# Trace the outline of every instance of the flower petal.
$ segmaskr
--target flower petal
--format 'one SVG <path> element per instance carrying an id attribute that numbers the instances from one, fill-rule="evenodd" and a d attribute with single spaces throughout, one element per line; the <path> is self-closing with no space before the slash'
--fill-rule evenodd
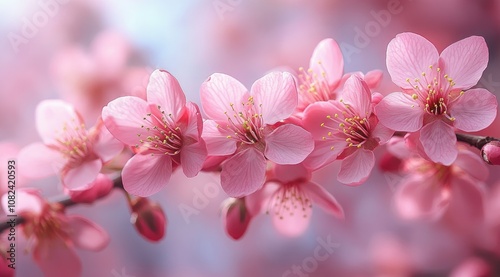
<path id="1" fill-rule="evenodd" d="M 399 86 L 405 89 L 412 89 L 413 87 L 407 82 L 407 78 L 413 79 L 420 78 L 422 73 L 428 70 L 430 65 L 434 65 L 438 62 L 439 56 L 437 51 L 433 44 L 421 36 L 413 33 L 400 33 L 388 44 L 387 53 L 387 57 L 386 61 L 388 70 L 394 83 Z"/>
<path id="2" fill-rule="evenodd" d="M 314 149 L 314 142 L 310 133 L 298 126 L 290 124 L 286 124 L 277 128 L 265 138 L 266 144 L 264 153 L 267 159 L 279 164 L 297 164 L 303 161 Z"/>
<path id="3" fill-rule="evenodd" d="M 192 138 L 195 140 L 199 140 L 202 133 L 203 127 L 203 120 L 201 114 L 197 105 L 191 102 L 186 102 L 186 108 L 182 117 L 179 124 L 182 124 L 181 128 L 183 136 Z"/>
<path id="4" fill-rule="evenodd" d="M 310 207 L 303 208 L 301 205 L 297 205 L 293 201 L 291 197 L 283 202 L 280 198 L 279 200 L 274 199 L 274 201 L 282 201 L 277 205 L 284 207 L 289 207 L 289 209 L 285 211 L 278 212 L 270 211 L 272 216 L 272 220 L 273 224 L 277 231 L 283 235 L 290 237 L 295 237 L 300 235 L 304 233 L 307 229 L 311 218 L 312 210 Z M 274 206 L 274 203 L 270 204 Z"/>
<path id="5" fill-rule="evenodd" d="M 245 198 L 242 199 L 227 199 L 231 201 L 231 202 L 224 205 L 222 212 L 222 217 L 223 225 L 227 234 L 232 238 L 236 240 L 240 239 L 245 233 L 249 225 L 252 215 L 248 211 L 245 206 Z"/>
<path id="6" fill-rule="evenodd" d="M 263 154 L 259 151 L 253 148 L 248 148 L 236 154 L 222 163 L 221 181 L 221 185 L 223 189 L 229 196 L 237 198 L 249 195 L 262 187 L 264 183 L 265 179 L 266 161 Z"/>
<path id="7" fill-rule="evenodd" d="M 260 111 L 264 123 L 271 125 L 281 120 L 288 118 L 294 111 L 298 103 L 298 94 L 294 78 L 289 72 L 271 72 L 258 80 L 252 85 L 251 94 L 254 98 L 254 102 Z"/>
<path id="8" fill-rule="evenodd" d="M 45 276 L 57 277 L 80 276 L 82 269 L 81 263 L 75 251 L 66 244 L 67 243 L 57 236 L 56 237 L 43 239 L 39 241 L 34 248 L 33 253 L 34 260 L 38 264 Z"/>
<path id="9" fill-rule="evenodd" d="M 371 137 L 375 138 L 378 142 L 379 144 L 383 144 L 393 137 L 394 133 L 394 131 L 384 126 L 383 124 L 377 123 L 373 130 L 371 132 Z"/>
<path id="10" fill-rule="evenodd" d="M 485 212 L 485 207 L 486 189 L 483 183 L 479 182 L 476 180 L 465 175 L 453 176 L 451 183 L 451 194 L 448 212 L 449 215 L 454 222 L 463 226 L 475 229 L 475 227 L 470 227 L 479 225 L 483 223 Z"/>
<path id="11" fill-rule="evenodd" d="M 441 163 L 445 165 L 451 165 L 456 160 L 458 152 L 456 144 L 457 140 L 453 128 L 441 120 L 437 120 L 424 126 L 420 132 L 420 141 L 426 154 L 432 161 Z"/>
<path id="12" fill-rule="evenodd" d="M 165 112 L 167 114 L 171 114 L 175 122 L 178 118 L 179 119 L 186 103 L 186 97 L 176 78 L 168 72 L 164 70 L 156 70 L 151 74 L 147 89 L 147 99 L 148 103 L 152 103 L 161 106 L 160 110 Z"/>
<path id="13" fill-rule="evenodd" d="M 150 111 L 147 102 L 140 98 L 131 96 L 126 96 L 115 99 L 102 109 L 102 117 L 105 125 L 109 131 L 113 136 L 127 145 L 134 146 L 139 142 L 139 135 L 146 136 L 147 132 L 145 129 L 147 127 L 151 127 L 144 119 Z M 143 128 L 140 126 L 146 126 Z"/>
<path id="14" fill-rule="evenodd" d="M 480 181 L 487 181 L 489 174 L 489 170 L 485 162 L 481 159 L 479 155 L 469 150 L 465 149 L 459 149 L 458 156 L 453 165 L 458 167 L 465 171 L 469 175 Z"/>
<path id="15" fill-rule="evenodd" d="M 228 120 L 225 112 L 230 113 L 234 110 L 235 113 L 242 111 L 242 107 L 241 103 L 248 100 L 243 98 L 248 94 L 247 90 L 239 81 L 228 75 L 217 73 L 213 74 L 201 85 L 200 92 L 201 101 L 203 110 L 209 119 L 224 121 Z"/>
<path id="16" fill-rule="evenodd" d="M 477 84 L 481 77 L 483 72 L 486 68 L 489 60 L 488 48 L 483 37 L 477 36 L 472 36 L 453 43 L 441 52 L 441 59 L 444 71 L 453 81 L 455 83 L 454 88 L 463 89 L 467 89 Z"/>
<path id="17" fill-rule="evenodd" d="M 73 107 L 69 104 L 61 100 L 44 100 L 37 105 L 36 112 L 36 128 L 42 139 L 45 144 L 57 144 L 57 140 L 66 128 L 72 130 L 76 128 L 81 128 L 83 121 Z"/>
<path id="18" fill-rule="evenodd" d="M 92 203 L 96 200 L 105 196 L 109 194 L 113 188 L 113 181 L 107 175 L 99 173 L 96 179 L 91 183 L 87 189 L 83 190 L 69 190 L 66 192 L 70 197 L 73 202 L 80 203 Z"/>
<path id="19" fill-rule="evenodd" d="M 334 197 L 326 190 L 321 186 L 313 182 L 307 182 L 301 185 L 301 189 L 305 192 L 310 199 L 313 205 L 317 205 L 326 211 L 340 218 L 344 218 L 344 214 L 343 209 Z"/>
<path id="20" fill-rule="evenodd" d="M 28 170 L 23 170 L 23 175 L 30 178 L 41 178 L 56 174 L 63 167 L 66 162 L 66 160 L 61 152 L 48 147 L 41 143 L 33 143 L 23 148 L 19 153 L 17 158 L 20 167 Z"/>
<path id="21" fill-rule="evenodd" d="M 76 167 L 70 168 L 63 172 L 62 177 L 63 184 L 67 189 L 72 190 L 83 190 L 89 187 L 94 180 L 96 179 L 102 167 L 102 160 L 98 159 L 87 161 Z"/>
<path id="22" fill-rule="evenodd" d="M 170 157 L 162 155 L 136 154 L 125 165 L 122 172 L 123 183 L 125 190 L 129 193 L 137 196 L 146 197 L 156 193 L 162 189 L 169 181 L 172 171 L 172 162 Z"/>
<path id="23" fill-rule="evenodd" d="M 495 120 L 497 113 L 497 107 L 498 105 L 496 97 L 486 89 L 479 88 L 473 89 L 467 91 L 454 102 L 450 106 L 450 115 L 456 119 L 453 123 L 454 127 L 463 131 L 469 132 L 473 132 L 481 130 L 487 127 Z"/>
<path id="24" fill-rule="evenodd" d="M 352 185 L 357 185 L 363 182 L 368 178 L 375 163 L 375 159 L 374 155 L 372 151 L 360 148 L 353 153 L 342 160 L 341 166 L 337 180 L 345 184 Z"/>
<path id="25" fill-rule="evenodd" d="M 206 144 L 208 155 L 213 156 L 220 156 L 233 154 L 236 150 L 237 146 L 236 145 L 236 141 L 227 138 L 228 134 L 221 133 L 218 127 L 218 123 L 212 120 L 207 120 L 202 124 L 204 125 L 203 130 L 202 136 Z"/>
<path id="26" fill-rule="evenodd" d="M 370 89 L 374 89 L 377 88 L 382 80 L 383 76 L 383 71 L 379 70 L 374 70 L 367 72 L 364 76 L 364 80 L 367 84 Z"/>
<path id="27" fill-rule="evenodd" d="M 398 131 L 414 132 L 419 130 L 423 126 L 424 111 L 422 107 L 420 107 L 418 103 L 408 95 L 401 92 L 394 92 L 383 98 L 375 107 L 375 113 L 382 124 L 391 129 Z"/>
<path id="28" fill-rule="evenodd" d="M 310 60 L 310 64 L 309 68 L 320 78 L 324 75 L 328 81 L 328 84 L 331 86 L 335 85 L 341 79 L 343 74 L 344 62 L 343 58 L 342 53 L 339 46 L 336 41 L 330 38 L 328 38 L 321 41 L 315 48 Z"/>
<path id="29" fill-rule="evenodd" d="M 355 75 L 349 77 L 344 85 L 340 100 L 344 105 L 349 106 L 356 111 L 357 111 L 359 116 L 363 118 L 368 118 L 372 112 L 371 98 L 371 94 L 370 90 L 365 82 L 359 77 Z"/>
<path id="30" fill-rule="evenodd" d="M 40 191 L 35 189 L 22 188 L 16 191 L 16 202 L 15 213 L 8 206 L 9 202 L 8 195 L 10 195 L 6 193 L 2 195 L 1 202 L 3 210 L 6 214 L 10 214 L 17 215 L 15 214 L 26 215 L 32 215 L 39 216 L 44 210 L 46 202 L 42 197 Z"/>
<path id="31" fill-rule="evenodd" d="M 335 161 L 340 153 L 344 150 L 348 143 L 344 140 L 336 139 L 331 139 L 329 140 L 314 141 L 314 149 L 308 156 L 303 163 L 306 167 L 311 169 L 316 170 L 331 163 Z"/>
<path id="32" fill-rule="evenodd" d="M 184 174 L 188 177 L 195 177 L 202 168 L 205 161 L 207 157 L 207 151 L 206 146 L 204 141 L 200 139 L 198 142 L 187 145 L 182 147 L 180 154 L 181 163 Z"/>
<path id="33" fill-rule="evenodd" d="M 330 130 L 323 125 L 329 126 L 330 124 L 328 117 L 333 117 L 337 114 L 342 117 L 342 111 L 337 104 L 336 106 L 330 102 L 326 102 L 322 101 L 313 103 L 305 109 L 303 117 L 302 124 L 311 134 L 315 140 L 320 140 L 327 135 Z"/>
<path id="34" fill-rule="evenodd" d="M 79 248 L 94 251 L 99 251 L 106 247 L 109 243 L 110 239 L 107 233 L 103 228 L 96 224 L 82 217 L 78 216 L 67 216 L 69 227 L 71 228 L 71 232 L 68 232 L 73 243 Z"/>
<path id="35" fill-rule="evenodd" d="M 122 151 L 124 147 L 123 143 L 116 139 L 109 131 L 101 121 L 98 125 L 96 129 L 97 135 L 96 139 L 92 146 L 94 153 L 98 155 L 104 163 L 108 162 L 116 156 Z"/>

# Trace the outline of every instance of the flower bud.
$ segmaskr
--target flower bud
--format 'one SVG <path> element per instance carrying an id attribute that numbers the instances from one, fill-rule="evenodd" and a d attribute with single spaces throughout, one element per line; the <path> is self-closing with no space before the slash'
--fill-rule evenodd
<path id="1" fill-rule="evenodd" d="M 227 234 L 232 238 L 236 240 L 240 239 L 245 233 L 252 217 L 247 208 L 245 204 L 245 198 L 230 198 L 223 202 L 222 211 L 222 215 L 223 225 Z"/>
<path id="2" fill-rule="evenodd" d="M 490 164 L 495 165 L 500 165 L 500 141 L 491 141 L 482 147 L 481 151 L 481 155 L 484 161 L 485 161 Z"/>
<path id="3" fill-rule="evenodd" d="M 139 197 L 131 201 L 131 205 L 132 211 L 131 218 L 131 222 L 136 228 L 140 235 L 149 240 L 154 242 L 158 241 L 164 237 L 167 222 L 167 218 L 162 209 L 157 203 L 153 202 L 146 198 Z"/>

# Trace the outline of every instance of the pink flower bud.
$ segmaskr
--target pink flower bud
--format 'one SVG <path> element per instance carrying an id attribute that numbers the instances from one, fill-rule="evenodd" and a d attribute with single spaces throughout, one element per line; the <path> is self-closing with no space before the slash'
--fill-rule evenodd
<path id="1" fill-rule="evenodd" d="M 500 165 L 500 141 L 491 141 L 482 147 L 481 152 L 481 153 L 483 160 L 490 164 L 495 165 Z"/>
<path id="2" fill-rule="evenodd" d="M 68 195 L 70 196 L 71 200 L 77 203 L 92 203 L 96 200 L 104 197 L 110 193 L 113 187 L 113 182 L 108 176 L 103 174 L 99 174 L 95 180 L 89 186 L 89 187 L 83 190 L 65 190 Z"/>
<path id="3" fill-rule="evenodd" d="M 235 198 L 230 198 L 223 202 L 222 213 L 222 218 L 224 227 L 227 234 L 232 238 L 236 240 L 240 239 L 245 233 L 252 217 L 246 207 L 244 198 L 237 199 Z"/>
<path id="4" fill-rule="evenodd" d="M 164 237 L 167 222 L 167 218 L 162 209 L 157 203 L 153 202 L 146 198 L 139 197 L 133 200 L 131 204 L 132 206 L 131 222 L 136 228 L 139 233 L 145 238 L 149 240 L 154 242 L 158 241 Z"/>

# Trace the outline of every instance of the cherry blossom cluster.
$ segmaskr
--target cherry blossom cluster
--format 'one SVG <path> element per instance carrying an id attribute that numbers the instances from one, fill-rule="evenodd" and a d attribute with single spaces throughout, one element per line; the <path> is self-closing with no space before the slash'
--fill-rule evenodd
<path id="1" fill-rule="evenodd" d="M 431 42 L 417 34 L 403 33 L 396 36 L 387 46 L 387 68 L 392 80 L 400 89 L 391 93 L 376 91 L 383 76 L 381 71 L 343 73 L 344 62 L 339 46 L 333 39 L 325 39 L 319 43 L 312 54 L 309 67 L 295 72 L 271 72 L 256 80 L 249 88 L 228 74 L 215 73 L 200 85 L 201 107 L 188 101 L 177 79 L 166 70 L 156 70 L 152 73 L 144 96 L 124 96 L 114 99 L 105 106 L 95 126 L 87 129 L 81 115 L 72 105 L 61 100 L 44 100 L 36 108 L 36 127 L 42 140 L 24 147 L 18 155 L 19 165 L 31 179 L 57 174 L 71 203 L 90 203 L 109 194 L 113 187 L 123 187 L 131 208 L 132 221 L 140 234 L 151 241 L 158 241 L 164 236 L 167 219 L 160 206 L 147 198 L 167 186 L 173 172 L 180 169 L 188 179 L 203 171 L 219 172 L 221 189 L 230 197 L 222 205 L 222 221 L 227 234 L 234 239 L 240 239 L 245 233 L 252 219 L 260 214 L 269 214 L 276 229 L 284 235 L 295 236 L 304 232 L 309 224 L 313 204 L 338 218 L 346 218 L 341 204 L 324 188 L 332 184 L 318 184 L 313 179 L 314 172 L 333 163 L 339 163 L 338 182 L 348 185 L 361 185 L 368 179 L 377 161 L 375 152 L 379 147 L 385 150 L 379 166 L 386 172 L 398 172 L 404 176 L 394 195 L 395 206 L 402 216 L 411 218 L 428 217 L 438 219 L 445 211 L 461 205 L 452 204 L 459 198 L 462 205 L 478 205 L 488 173 L 486 162 L 500 165 L 500 142 L 490 138 L 479 146 L 481 153 L 458 138 L 457 132 L 477 132 L 486 128 L 495 120 L 497 112 L 497 98 L 484 88 L 474 88 L 488 64 L 488 48 L 483 38 L 475 36 L 458 41 L 439 53 Z M 104 230 L 84 218 L 65 215 L 65 205 L 46 201 L 37 190 L 23 189 L 18 197 L 23 205 L 17 212 L 26 220 L 22 226 L 23 235 L 32 243 L 33 257 L 47 276 L 77 276 L 81 266 L 72 247 L 94 250 L 104 248 L 110 239 Z M 60 266 L 63 259 L 68 266 Z"/>

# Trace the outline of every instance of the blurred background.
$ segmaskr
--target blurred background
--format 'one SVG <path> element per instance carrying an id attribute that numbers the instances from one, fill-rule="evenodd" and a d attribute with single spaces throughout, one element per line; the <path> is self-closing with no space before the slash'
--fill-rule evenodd
<path id="1" fill-rule="evenodd" d="M 248 87 L 257 79 L 272 69 L 307 67 L 314 47 L 322 39 L 330 37 L 338 42 L 344 54 L 345 72 L 379 69 L 385 73 L 378 91 L 385 95 L 398 89 L 391 81 L 384 63 L 387 43 L 398 33 L 409 31 L 424 35 L 441 51 L 451 43 L 472 35 L 483 36 L 488 44 L 490 56 L 489 65 L 478 85 L 500 96 L 500 1 L 490 0 L 388 0 L 357 1 L 337 0 L 246 0 L 132 1 L 62 0 L 18 1 L 0 0 L 0 156 L 10 155 L 29 143 L 39 140 L 34 123 L 34 108 L 43 99 L 61 98 L 71 102 L 83 113 L 89 126 L 95 122 L 102 107 L 114 98 L 124 95 L 144 95 L 149 75 L 156 68 L 167 69 L 178 79 L 188 99 L 199 104 L 199 86 L 211 73 L 220 72 L 234 76 Z M 341 221 L 315 208 L 308 231 L 300 237 L 286 239 L 274 229 L 268 216 L 257 216 L 241 240 L 235 241 L 226 236 L 219 216 L 220 204 L 226 197 L 223 191 L 215 189 L 202 204 L 194 204 L 198 193 L 217 183 L 217 176 L 206 173 L 190 180 L 176 173 L 168 187 L 153 197 L 162 206 L 168 217 L 167 235 L 160 243 L 151 243 L 142 239 L 129 222 L 130 212 L 123 194 L 117 191 L 98 203 L 69 208 L 68 213 L 81 214 L 103 226 L 112 238 L 110 246 L 98 253 L 78 251 L 84 267 L 83 276 L 163 277 L 234 276 L 448 276 L 500 276 L 500 230 L 497 217 L 500 199 L 498 168 L 491 167 L 486 204 L 487 221 L 479 223 L 464 216 L 459 220 L 444 218 L 436 222 L 401 220 L 393 209 L 391 201 L 398 177 L 375 170 L 369 180 L 360 187 L 348 187 L 336 182 L 337 164 L 317 171 L 313 178 L 334 195 L 344 208 L 346 219 Z M 21 186 L 40 187 L 48 198 L 62 195 L 56 179 L 22 180 Z M 42 276 L 41 272 L 28 254 L 18 250 L 17 276 Z M 322 245 L 319 241 L 336 242 L 336 248 L 322 261 L 311 261 L 316 249 Z M 500 120 L 496 120 L 483 134 L 500 137 Z M 187 206 L 196 208 L 188 217 L 181 209 Z M 295 267 L 301 267 L 302 272 L 285 275 Z M 384 149 L 380 148 L 376 154 L 380 156 Z"/>

